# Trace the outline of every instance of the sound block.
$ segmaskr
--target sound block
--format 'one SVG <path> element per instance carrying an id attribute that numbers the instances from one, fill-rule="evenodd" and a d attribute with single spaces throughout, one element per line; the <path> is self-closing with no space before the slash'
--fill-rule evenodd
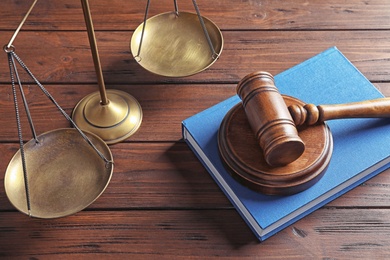
<path id="1" fill-rule="evenodd" d="M 320 180 L 326 170 L 331 158 L 333 149 L 333 140 L 330 130 L 325 123 L 318 124 L 313 126 L 302 126 L 298 127 L 298 134 L 305 144 L 305 150 L 301 156 L 293 162 L 284 166 L 276 167 L 272 167 L 266 163 L 263 153 L 248 122 L 243 106 L 240 102 L 228 112 L 222 122 L 218 134 L 218 143 L 220 155 L 225 166 L 231 175 L 242 184 L 256 191 L 269 195 L 289 195 L 297 193 L 307 189 Z M 287 106 L 295 104 L 305 105 L 305 103 L 295 98 L 283 95 L 284 100 Z"/>

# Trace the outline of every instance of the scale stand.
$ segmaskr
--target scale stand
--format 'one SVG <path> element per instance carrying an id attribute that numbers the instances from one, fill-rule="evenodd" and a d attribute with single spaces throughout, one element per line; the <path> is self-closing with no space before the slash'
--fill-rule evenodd
<path id="1" fill-rule="evenodd" d="M 82 6 L 90 44 L 99 87 L 99 91 L 90 94 L 84 97 L 75 107 L 72 113 L 72 119 L 77 124 L 80 129 L 94 133 L 104 140 L 108 144 L 112 144 L 120 142 L 124 140 L 136 132 L 141 125 L 142 117 L 142 110 L 140 105 L 134 97 L 125 92 L 117 90 L 106 90 L 103 77 L 96 41 L 88 0 L 81 0 Z"/>

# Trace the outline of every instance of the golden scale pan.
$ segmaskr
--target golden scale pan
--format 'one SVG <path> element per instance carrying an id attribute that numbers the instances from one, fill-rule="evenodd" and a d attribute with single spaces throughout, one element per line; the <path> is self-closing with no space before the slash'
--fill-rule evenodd
<path id="1" fill-rule="evenodd" d="M 104 191 L 110 181 L 113 171 L 113 164 L 105 162 L 83 138 L 76 129 L 64 128 L 43 133 L 37 137 L 38 143 L 33 139 L 24 144 L 25 162 L 27 170 L 28 195 L 26 194 L 22 158 L 20 149 L 12 158 L 7 168 L 4 180 L 6 193 L 13 206 L 22 212 L 33 217 L 44 218 L 53 218 L 67 216 L 81 211 L 97 199 Z M 112 160 L 112 156 L 108 147 L 100 138 L 93 134 L 86 133 L 89 139 L 95 146 L 108 160 Z"/>
<path id="2" fill-rule="evenodd" d="M 150 0 L 148 0 L 145 15 L 144 21 L 135 31 L 131 39 L 130 47 L 135 60 L 145 69 L 155 74 L 170 77 L 180 77 L 189 76 L 200 72 L 208 68 L 217 60 L 223 49 L 223 39 L 222 34 L 218 27 L 210 20 L 201 16 L 195 0 L 193 2 L 197 14 L 178 11 L 176 0 L 174 1 L 175 11 L 159 14 L 148 19 L 147 18 Z"/>
<path id="3" fill-rule="evenodd" d="M 66 216 L 77 212 L 87 207 L 101 195 L 110 181 L 113 171 L 113 161 L 111 152 L 106 143 L 100 138 L 92 133 L 82 132 L 48 92 L 39 82 L 15 52 L 13 46 L 9 48 L 5 47 L 9 60 L 17 123 L 20 148 L 12 158 L 6 170 L 4 181 L 6 194 L 15 208 L 29 216 L 41 218 L 53 218 Z M 45 95 L 53 102 L 64 116 L 70 121 L 74 128 L 66 128 L 50 131 L 37 136 L 35 130 L 26 99 L 16 66 L 15 59 L 37 84 Z M 21 123 L 15 84 L 15 77 L 17 81 L 32 133 L 34 138 L 25 144 L 23 142 Z"/>

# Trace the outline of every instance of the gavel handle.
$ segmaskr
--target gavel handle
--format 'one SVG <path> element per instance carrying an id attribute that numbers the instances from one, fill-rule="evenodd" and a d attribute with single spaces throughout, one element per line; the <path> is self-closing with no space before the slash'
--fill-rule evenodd
<path id="1" fill-rule="evenodd" d="M 382 98 L 378 99 L 344 104 L 330 105 L 322 105 L 316 106 L 312 104 L 308 104 L 304 106 L 296 105 L 292 105 L 288 107 L 290 113 L 296 125 L 313 125 L 317 123 L 321 123 L 325 121 L 334 119 L 351 118 L 383 118 L 390 117 L 390 98 Z"/>

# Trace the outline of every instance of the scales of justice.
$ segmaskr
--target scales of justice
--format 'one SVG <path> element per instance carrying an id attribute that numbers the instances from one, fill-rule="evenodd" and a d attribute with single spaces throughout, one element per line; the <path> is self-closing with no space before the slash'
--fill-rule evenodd
<path id="1" fill-rule="evenodd" d="M 112 89 L 106 90 L 88 0 L 81 0 L 82 7 L 99 88 L 98 92 L 91 93 L 78 102 L 73 111 L 71 116 L 67 115 L 54 98 L 38 80 L 15 52 L 15 48 L 12 44 L 25 21 L 37 2 L 35 0 L 13 35 L 9 43 L 3 47 L 8 57 L 20 148 L 8 165 L 4 178 L 6 194 L 13 206 L 26 215 L 39 218 L 55 218 L 70 215 L 82 210 L 91 204 L 104 192 L 112 177 L 114 161 L 108 145 L 120 142 L 131 136 L 139 129 L 142 119 L 142 108 L 136 99 L 126 92 Z M 218 58 L 222 50 L 223 44 L 222 34 L 216 25 L 209 20 L 201 16 L 196 1 L 192 0 L 196 13 L 179 12 L 176 0 L 174 2 L 175 11 L 161 14 L 147 20 L 150 0 L 148 0 L 143 24 L 134 32 L 130 48 L 134 54 L 134 58 L 142 67 L 156 74 L 169 77 L 181 77 L 188 76 L 201 72 L 213 64 Z M 37 136 L 18 70 L 17 63 L 23 69 L 69 122 L 73 128 L 56 129 Z M 33 137 L 33 139 L 24 144 L 23 139 L 17 91 L 18 87 Z"/>
<path id="2" fill-rule="evenodd" d="M 99 92 L 88 95 L 77 104 L 72 114 L 72 118 L 68 116 L 17 55 L 12 43 L 18 32 L 37 0 L 35 0 L 10 42 L 4 48 L 9 60 L 20 147 L 9 164 L 5 176 L 5 190 L 10 201 L 18 210 L 32 217 L 45 218 L 63 217 L 77 212 L 87 207 L 103 193 L 111 178 L 113 170 L 113 158 L 108 145 L 122 141 L 136 132 L 142 122 L 142 110 L 138 102 L 130 95 L 121 91 L 105 89 L 92 21 L 87 0 L 81 0 L 99 86 Z M 333 142 L 331 133 L 325 122 L 332 119 L 360 117 L 390 117 L 390 99 L 386 98 L 358 103 L 335 105 L 309 105 L 293 97 L 281 95 L 274 84 L 273 76 L 266 72 L 254 72 L 244 77 L 237 85 L 237 93 L 243 101 L 228 112 L 221 124 L 218 135 L 218 143 L 220 155 L 227 169 L 242 184 L 262 193 L 272 195 L 290 195 L 304 190 L 314 185 L 325 173 L 332 155 Z M 150 0 L 148 0 L 143 23 L 134 32 L 130 46 L 135 60 L 148 71 L 160 75 L 170 77 L 180 77 L 192 75 L 206 69 L 215 62 L 221 53 L 223 46 L 222 34 L 215 24 L 201 16 L 195 0 L 193 1 L 196 14 L 179 12 L 175 1 L 175 11 L 158 15 L 147 19 Z M 36 136 L 32 120 L 17 69 L 15 59 L 71 124 L 74 128 L 58 129 Z M 34 138 L 24 145 L 22 137 L 18 104 L 16 93 L 16 85 L 18 85 L 26 112 Z M 166 31 L 169 26 L 175 30 Z M 74 161 L 83 163 L 69 164 Z M 189 42 L 196 42 L 192 46 Z"/>

